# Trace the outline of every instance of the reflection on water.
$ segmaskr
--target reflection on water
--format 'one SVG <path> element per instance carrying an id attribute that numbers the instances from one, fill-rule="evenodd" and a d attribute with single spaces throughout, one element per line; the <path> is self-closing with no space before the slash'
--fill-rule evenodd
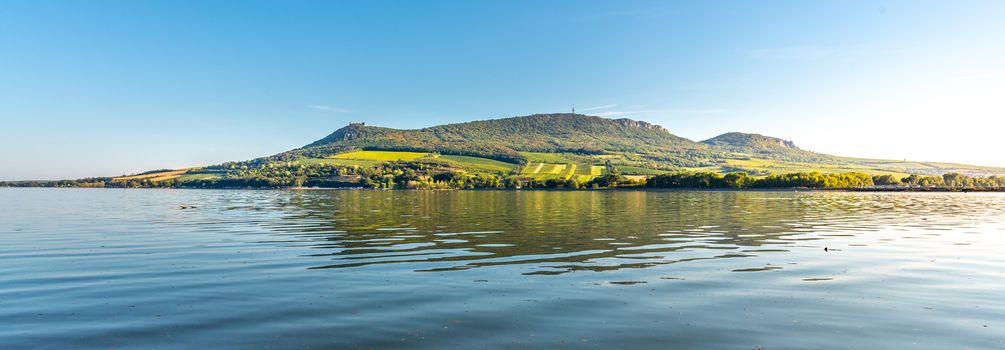
<path id="1" fill-rule="evenodd" d="M 969 231 L 984 223 L 983 217 L 1005 215 L 1000 197 L 977 197 L 966 206 L 950 205 L 932 206 L 932 196 L 906 195 L 891 201 L 888 194 L 850 196 L 846 195 L 740 192 L 699 192 L 695 193 L 546 191 L 522 192 L 441 192 L 333 191 L 288 197 L 284 203 L 268 203 L 286 209 L 282 219 L 270 217 L 259 225 L 282 234 L 277 242 L 308 244 L 320 250 L 307 256 L 325 258 L 323 264 L 310 268 L 347 268 L 374 264 L 407 263 L 417 271 L 444 271 L 513 264 L 529 264 L 535 269 L 527 274 L 558 274 L 580 270 L 599 271 L 646 267 L 683 261 L 754 256 L 759 253 L 786 252 L 788 247 L 818 246 L 812 242 L 830 237 L 852 236 L 860 233 L 922 226 L 938 235 L 938 230 Z M 225 210 L 252 212 L 267 209 L 253 203 L 227 206 Z M 778 266 L 753 269 L 740 269 L 736 272 L 782 269 Z"/>
<path id="2" fill-rule="evenodd" d="M 770 348 L 984 348 L 1005 347 L 1004 257 L 1005 196 L 994 194 L 589 191 L 239 191 L 0 189 L 0 277 L 0 347 L 145 347 L 168 344 L 185 347 L 499 348 L 518 347 L 753 348 L 760 345 Z"/>

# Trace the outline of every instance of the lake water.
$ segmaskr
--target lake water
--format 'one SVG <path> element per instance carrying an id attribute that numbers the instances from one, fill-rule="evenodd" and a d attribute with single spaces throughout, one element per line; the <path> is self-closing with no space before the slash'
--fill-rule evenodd
<path id="1" fill-rule="evenodd" d="M 1005 349 L 1005 194 L 575 191 L 261 191 L 74 189 L 0 189 L 0 348 L 407 348 L 411 349 L 588 348 L 686 349 L 690 348 L 769 349 Z"/>

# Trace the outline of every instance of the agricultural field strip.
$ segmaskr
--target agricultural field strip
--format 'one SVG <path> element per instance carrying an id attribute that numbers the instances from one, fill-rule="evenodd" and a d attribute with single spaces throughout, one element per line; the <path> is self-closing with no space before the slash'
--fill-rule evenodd
<path id="1" fill-rule="evenodd" d="M 544 165 L 544 163 L 539 163 L 534 169 L 531 173 L 535 174 L 539 173 L 542 168 Z"/>
<path id="2" fill-rule="evenodd" d="M 565 177 L 566 180 L 570 179 L 575 175 L 578 164 L 574 164 L 576 163 L 572 164 L 571 165 L 567 175 Z"/>
<path id="3" fill-rule="evenodd" d="M 325 160 L 334 160 L 330 164 L 363 165 L 370 165 L 371 166 L 380 162 L 397 161 L 412 161 L 426 159 L 435 159 L 443 161 L 478 172 L 505 173 L 513 170 L 518 165 L 485 158 L 453 155 L 444 155 L 422 152 L 390 151 L 355 151 L 329 156 Z"/>
<path id="4" fill-rule="evenodd" d="M 341 159 L 373 160 L 382 161 L 396 161 L 400 160 L 409 161 L 425 157 L 430 156 L 430 153 L 420 152 L 390 151 L 356 151 L 329 156 L 328 158 Z"/>
<path id="5" fill-rule="evenodd" d="M 537 180 L 558 179 L 567 180 L 574 179 L 580 182 L 586 182 L 599 175 L 602 175 L 606 166 L 598 165 L 592 165 L 585 163 L 570 161 L 566 163 L 543 163 L 533 162 L 529 163 L 521 170 L 521 174 Z"/>
<path id="6" fill-rule="evenodd" d="M 195 168 L 187 168 L 183 169 L 139 175 L 127 176 L 113 178 L 113 181 L 119 182 L 123 181 L 136 180 L 144 180 L 144 179 L 156 182 L 171 179 L 177 177 Z"/>
<path id="7" fill-rule="evenodd" d="M 785 173 L 808 172 L 836 173 L 857 172 L 862 172 L 874 175 L 892 175 L 902 177 L 908 174 L 899 172 L 894 169 L 886 169 L 880 166 L 821 164 L 769 160 L 756 158 L 750 159 L 727 159 L 725 165 L 729 167 L 750 171 L 761 171 L 776 174 Z M 687 169 L 693 171 L 725 172 L 721 167 L 703 167 L 701 168 L 693 168 Z"/>
<path id="8" fill-rule="evenodd" d="M 496 173 L 508 173 L 515 169 L 518 165 L 485 158 L 451 155 L 441 155 L 435 158 L 441 160 L 472 170 Z"/>

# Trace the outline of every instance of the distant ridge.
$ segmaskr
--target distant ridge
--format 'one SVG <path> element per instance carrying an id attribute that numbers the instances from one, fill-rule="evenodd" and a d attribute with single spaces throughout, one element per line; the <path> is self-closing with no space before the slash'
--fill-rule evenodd
<path id="1" fill-rule="evenodd" d="M 418 129 L 398 129 L 368 125 L 364 123 L 351 123 L 303 147 L 260 159 L 290 161 L 302 158 L 321 158 L 357 150 L 409 151 L 480 157 L 518 164 L 528 163 L 525 152 L 564 153 L 587 155 L 615 154 L 621 163 L 642 172 L 646 169 L 665 171 L 677 169 L 704 169 L 720 172 L 738 171 L 759 174 L 818 170 L 831 172 L 856 171 L 886 172 L 900 174 L 939 174 L 954 172 L 975 175 L 1005 173 L 1005 169 L 945 163 L 900 161 L 852 158 L 823 154 L 801 149 L 792 141 L 754 133 L 730 132 L 699 142 L 675 135 L 662 126 L 628 118 L 613 119 L 572 113 L 555 113 L 482 120 L 436 126 Z"/>
<path id="2" fill-rule="evenodd" d="M 707 154 L 708 146 L 672 134 L 662 126 L 626 118 L 612 119 L 568 113 L 558 114 L 541 114 L 443 125 L 419 129 L 404 130 L 370 126 L 359 123 L 353 123 L 339 129 L 325 137 L 290 153 L 316 156 L 341 152 L 354 149 L 427 151 L 447 154 L 470 155 L 521 163 L 526 159 L 518 152 L 567 152 L 582 153 L 627 152 L 638 153 L 684 165 L 701 163 L 703 154 Z"/>
<path id="3" fill-rule="evenodd" d="M 843 164 L 849 162 L 838 157 L 803 150 L 796 146 L 794 142 L 774 137 L 751 133 L 729 132 L 700 142 L 715 148 L 730 153 L 778 160 L 833 164 Z"/>
<path id="4" fill-rule="evenodd" d="M 761 149 L 786 148 L 791 149 L 798 149 L 794 142 L 772 137 L 752 133 L 730 132 L 700 142 L 713 146 L 730 147 L 737 147 Z"/>
<path id="5" fill-rule="evenodd" d="M 149 187 L 302 187 L 432 188 L 489 188 L 531 186 L 611 186 L 609 182 L 682 172 L 742 174 L 754 178 L 780 174 L 821 179 L 822 174 L 842 174 L 830 180 L 875 178 L 892 184 L 902 179 L 913 184 L 976 183 L 976 177 L 965 180 L 963 176 L 985 177 L 982 183 L 1002 180 L 989 175 L 1005 175 L 1005 168 L 946 163 L 852 158 L 817 153 L 801 149 L 792 141 L 759 134 L 731 132 L 698 142 L 675 135 L 664 126 L 627 118 L 613 119 L 570 113 L 529 115 L 442 125 L 418 129 L 397 129 L 354 122 L 302 147 L 266 157 L 184 169 L 165 169 L 126 176 L 45 182 L 6 182 L 2 186 Z"/>

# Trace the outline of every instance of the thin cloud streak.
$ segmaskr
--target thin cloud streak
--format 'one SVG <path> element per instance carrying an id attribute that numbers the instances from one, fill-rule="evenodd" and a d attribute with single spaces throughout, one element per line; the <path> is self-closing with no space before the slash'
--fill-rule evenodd
<path id="1" fill-rule="evenodd" d="M 636 114 L 649 113 L 658 113 L 665 112 L 662 110 L 636 110 L 632 111 L 610 111 L 606 112 L 596 113 L 596 116 L 600 116 L 604 117 L 609 116 L 619 116 Z"/>
<path id="2" fill-rule="evenodd" d="M 673 109 L 651 110 L 642 110 L 620 111 L 611 111 L 596 113 L 597 116 L 607 117 L 610 116 L 618 116 L 638 114 L 684 114 L 693 115 L 702 114 L 700 115 L 725 113 L 728 110 L 719 108 L 697 108 L 695 109 Z"/>
<path id="3" fill-rule="evenodd" d="M 727 112 L 728 110 L 720 108 L 707 108 L 703 109 L 699 108 L 697 109 L 676 109 L 668 110 L 667 113 L 678 114 L 718 114 Z"/>
<path id="4" fill-rule="evenodd" d="M 308 108 L 309 108 L 320 111 L 332 113 L 346 113 L 351 112 L 350 110 L 336 107 L 328 105 L 309 105 Z"/>
<path id="5" fill-rule="evenodd" d="M 584 112 L 589 111 L 607 109 L 614 108 L 618 106 L 618 104 L 607 104 L 609 105 L 605 105 L 592 107 L 581 109 L 580 111 Z"/>

